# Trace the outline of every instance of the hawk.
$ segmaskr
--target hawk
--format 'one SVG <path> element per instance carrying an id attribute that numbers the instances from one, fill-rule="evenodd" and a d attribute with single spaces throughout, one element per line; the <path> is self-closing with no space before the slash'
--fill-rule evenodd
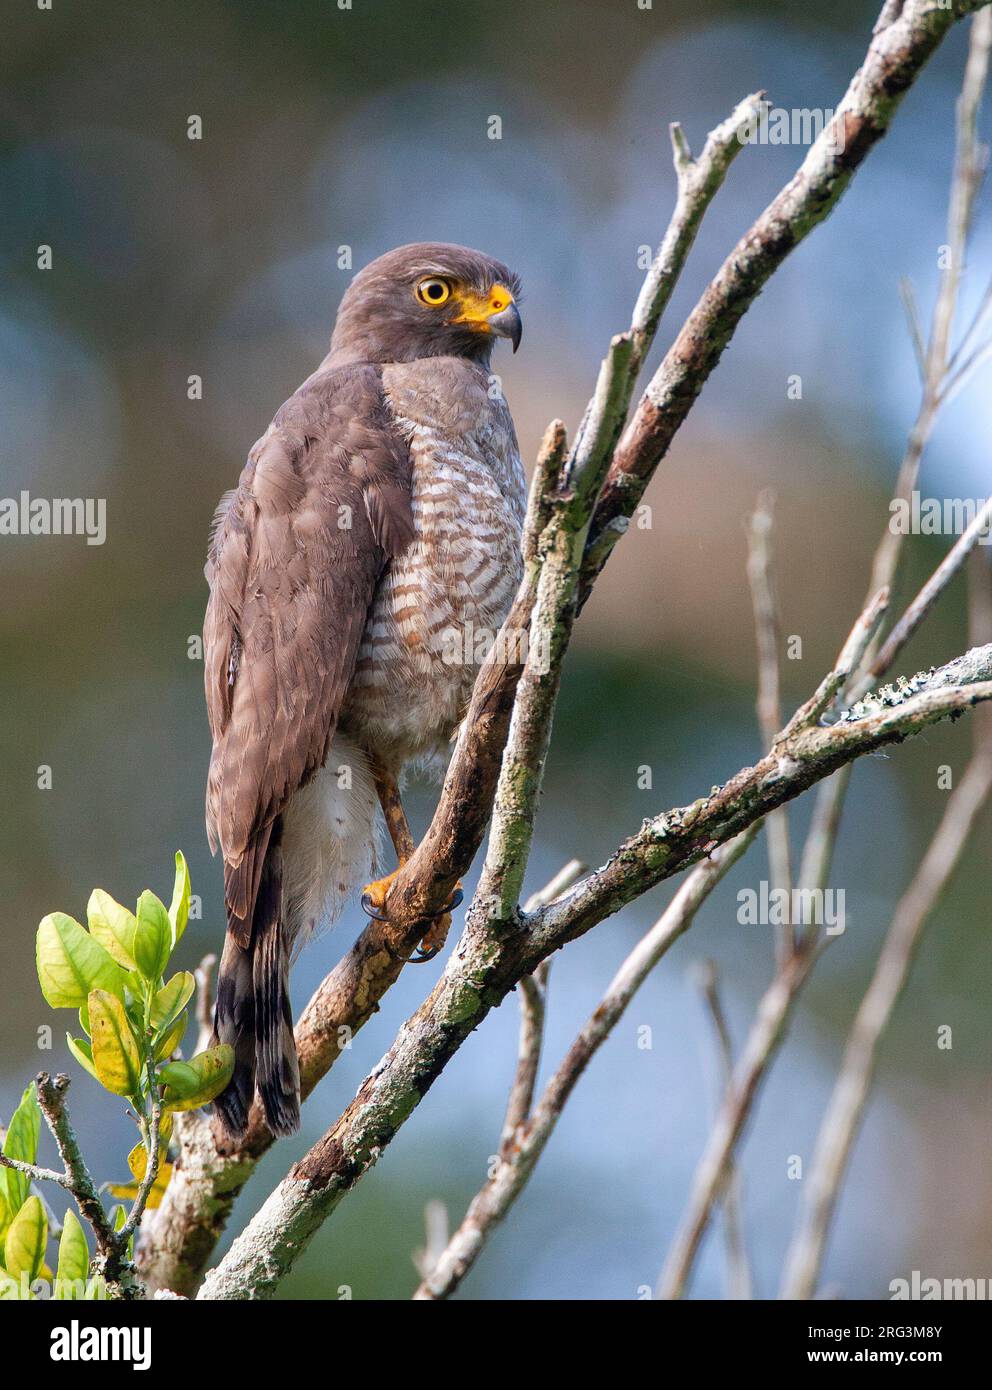
<path id="1" fill-rule="evenodd" d="M 506 266 L 478 252 L 448 243 L 419 243 L 395 249 L 363 268 L 342 297 L 328 356 L 278 412 L 250 453 L 238 484 L 219 506 L 206 569 L 210 592 L 204 627 L 206 699 L 213 744 L 207 787 L 207 827 L 212 851 L 223 853 L 227 931 L 216 990 L 215 1039 L 233 1045 L 234 1077 L 215 1105 L 230 1134 L 243 1134 L 256 1085 L 270 1130 L 285 1134 L 299 1128 L 299 1073 L 288 992 L 289 965 L 296 948 L 333 923 L 358 885 L 377 871 L 379 825 L 386 823 L 400 867 L 415 849 L 399 793 L 410 765 L 441 764 L 472 693 L 478 634 L 498 632 L 520 580 L 525 484 L 512 418 L 489 364 L 497 337 L 520 344 L 519 280 Z M 361 903 L 372 916 L 388 915 L 387 893 L 396 871 L 366 885 Z"/>

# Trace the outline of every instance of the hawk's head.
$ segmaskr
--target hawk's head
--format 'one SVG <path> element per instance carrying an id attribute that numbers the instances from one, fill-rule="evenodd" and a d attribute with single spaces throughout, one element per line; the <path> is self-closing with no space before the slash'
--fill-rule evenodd
<path id="1" fill-rule="evenodd" d="M 477 251 L 457 245 L 441 243 L 415 243 L 395 249 L 372 262 L 357 274 L 341 301 L 330 349 L 334 361 L 400 362 L 433 356 L 462 356 L 487 367 L 496 337 L 509 338 L 515 351 L 521 338 L 521 321 L 516 302 L 520 292 L 519 279 L 505 265 Z"/>

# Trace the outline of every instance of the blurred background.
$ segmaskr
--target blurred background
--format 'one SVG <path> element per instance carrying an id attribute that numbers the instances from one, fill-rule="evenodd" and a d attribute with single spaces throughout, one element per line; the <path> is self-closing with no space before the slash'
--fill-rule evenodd
<path id="1" fill-rule="evenodd" d="M 68 1015 L 48 1011 L 34 977 L 33 934 L 42 914 L 60 908 L 80 918 L 95 884 L 128 901 L 148 885 L 167 897 L 174 849 L 187 853 L 204 914 L 183 939 L 179 964 L 190 967 L 223 939 L 221 872 L 207 851 L 201 806 L 209 743 L 196 650 L 206 592 L 201 570 L 212 511 L 276 409 L 322 357 L 349 271 L 338 268 L 340 246 L 351 246 L 354 270 L 395 244 L 427 238 L 467 242 L 510 262 L 525 281 L 523 350 L 498 360 L 529 468 L 545 423 L 558 414 L 574 429 L 610 334 L 626 326 L 640 280 L 638 250 L 658 243 L 675 197 L 666 123 L 679 118 L 694 149 L 745 93 L 764 87 L 776 107 L 835 107 L 864 52 L 877 4 L 602 0 L 359 0 L 343 11 L 330 0 L 59 4 L 49 13 L 24 5 L 6 14 L 1 99 L 0 495 L 105 497 L 108 540 L 99 548 L 78 537 L 1 538 L 3 1008 L 0 1012 L 0 1118 L 39 1067 L 65 1066 Z M 928 317 L 937 283 L 966 26 L 942 47 L 832 217 L 785 264 L 748 315 L 649 491 L 654 525 L 624 539 L 581 619 L 567 668 L 528 886 L 536 888 L 572 855 L 596 865 L 651 812 L 696 798 L 759 753 L 744 522 L 762 487 L 776 492 L 776 549 L 784 634 L 802 638 L 802 659 L 783 661 L 789 708 L 815 688 L 857 612 L 919 390 L 897 284 L 910 275 Z M 772 968 L 771 929 L 737 924 L 736 893 L 767 876 L 759 841 L 659 967 L 581 1083 L 530 1186 L 458 1295 L 469 1299 L 631 1298 L 657 1278 L 709 1126 L 716 1074 L 710 1031 L 689 966 L 713 956 L 738 1046 Z M 992 825 L 984 818 L 933 924 L 888 1037 L 826 1260 L 825 1281 L 848 1296 L 885 1297 L 894 1277 L 992 1276 L 988 869 Z M 892 754 L 857 765 L 831 882 L 846 892 L 847 930 L 815 973 L 742 1147 L 746 1234 L 760 1296 L 774 1295 L 801 1185 L 786 1176 L 790 1155 L 809 1156 L 843 1041 L 892 911 L 944 807 L 937 766 L 964 767 L 969 728 L 943 726 Z M 516 1002 L 512 997 L 465 1045 L 376 1167 L 317 1238 L 281 1291 L 284 1298 L 408 1298 L 428 1200 L 439 1197 L 457 1223 L 496 1145 L 516 1050 Z M 437 976 L 433 966 L 405 974 L 305 1109 L 303 1133 L 268 1155 L 237 1208 L 232 1233 L 348 1100 Z M 762 145 L 743 151 L 704 223 L 653 362 L 730 248 L 803 157 L 800 148 Z M 552 968 L 547 1065 L 554 1067 L 622 958 L 671 896 L 667 885 L 572 946 Z M 942 416 L 919 483 L 924 496 L 984 497 L 990 491 L 988 370 Z M 74 1066 L 74 1117 L 95 1174 L 122 1180 L 133 1132 L 120 1107 Z M 966 646 L 964 589 L 958 583 L 903 657 L 902 671 L 946 660 Z M 357 909 L 296 965 L 293 999 L 300 1007 L 363 924 Z M 992 269 L 987 197 L 962 288 L 966 320 Z M 723 1295 L 722 1239 L 710 1231 L 692 1294 Z M 912 537 L 903 589 L 908 597 L 950 542 Z M 435 792 L 422 787 L 412 809 L 425 826 Z M 38 1051 L 38 1028 L 55 1025 L 54 1051 Z M 52 270 L 36 269 L 38 245 L 52 245 Z M 808 820 L 808 799 L 791 812 L 796 836 Z M 954 1048 L 937 1050 L 939 1026 L 952 1026 Z M 202 140 L 187 139 L 189 116 L 202 117 Z"/>

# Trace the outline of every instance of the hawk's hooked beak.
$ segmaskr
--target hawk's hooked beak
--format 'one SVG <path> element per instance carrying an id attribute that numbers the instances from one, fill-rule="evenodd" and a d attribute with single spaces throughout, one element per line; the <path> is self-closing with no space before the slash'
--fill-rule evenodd
<path id="1" fill-rule="evenodd" d="M 478 331 L 506 338 L 511 341 L 514 352 L 518 349 L 522 333 L 522 321 L 510 290 L 502 284 L 495 284 L 487 294 L 482 295 L 472 291 L 464 291 L 455 294 L 455 302 L 460 312 L 453 322 L 466 324 Z"/>
<path id="2" fill-rule="evenodd" d="M 508 306 L 488 318 L 488 323 L 492 332 L 498 336 L 509 339 L 515 354 L 519 346 L 522 334 L 522 320 L 516 305 L 511 301 Z"/>

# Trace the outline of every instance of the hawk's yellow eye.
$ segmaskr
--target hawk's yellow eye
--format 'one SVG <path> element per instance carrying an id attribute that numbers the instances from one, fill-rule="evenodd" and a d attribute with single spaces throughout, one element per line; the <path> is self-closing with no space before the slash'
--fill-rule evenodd
<path id="1" fill-rule="evenodd" d="M 423 279 L 417 286 L 416 295 L 421 303 L 434 307 L 442 305 L 449 299 L 451 291 L 449 283 L 443 279 L 435 277 Z"/>

